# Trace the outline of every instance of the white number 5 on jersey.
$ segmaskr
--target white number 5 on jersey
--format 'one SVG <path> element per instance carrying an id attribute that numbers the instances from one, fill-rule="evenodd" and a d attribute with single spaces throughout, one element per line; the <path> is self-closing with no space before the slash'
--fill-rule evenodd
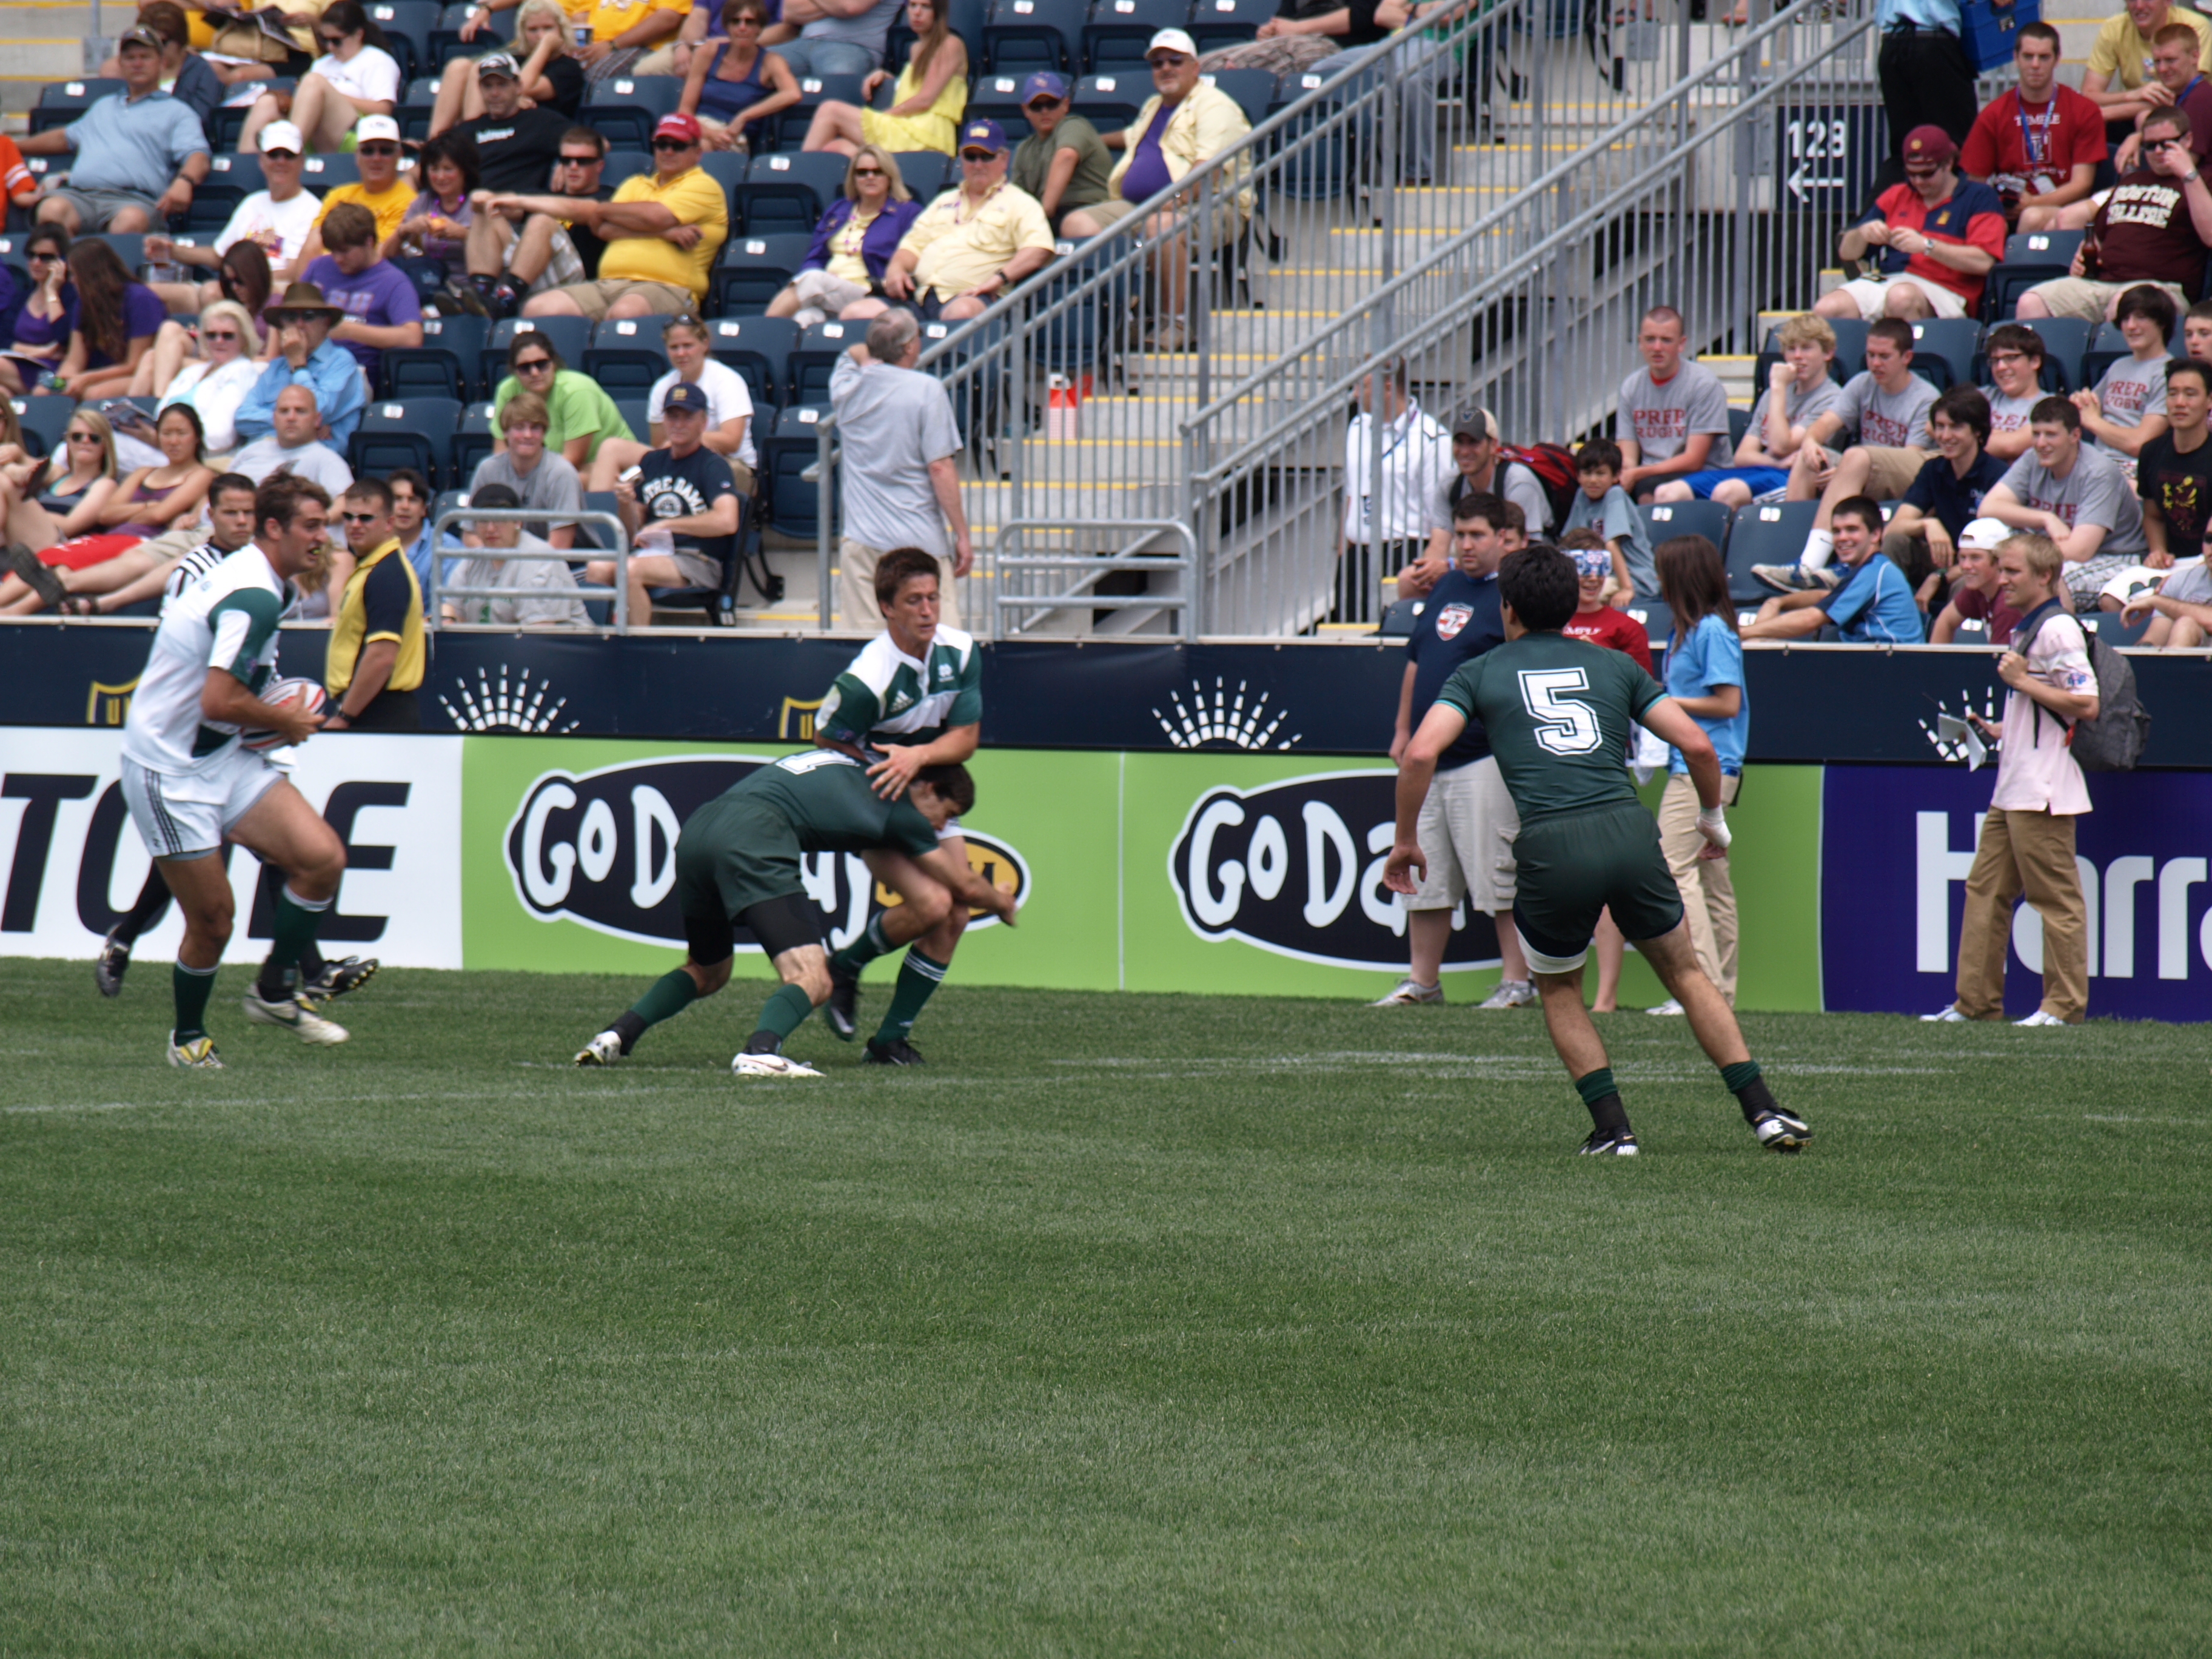
<path id="1" fill-rule="evenodd" d="M 1585 703 L 1565 694 L 1588 690 L 1587 672 L 1579 667 L 1560 669 L 1522 671 L 1517 675 L 1526 710 L 1537 723 L 1536 738 L 1546 750 L 1558 755 L 1589 753 L 1601 745 L 1602 734 L 1594 711 Z"/>

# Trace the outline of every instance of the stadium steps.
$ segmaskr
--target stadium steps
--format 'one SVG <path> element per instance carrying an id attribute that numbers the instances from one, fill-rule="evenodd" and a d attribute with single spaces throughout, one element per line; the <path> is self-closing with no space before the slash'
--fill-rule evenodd
<path id="1" fill-rule="evenodd" d="M 88 70 L 88 52 L 98 55 L 92 8 L 80 0 L 15 0 L 0 7 L 0 118 L 10 133 L 27 131 L 27 113 L 37 104 L 41 88 L 52 82 L 82 77 Z M 119 3 L 102 8 L 102 26 L 116 31 L 125 26 L 132 8 Z"/>

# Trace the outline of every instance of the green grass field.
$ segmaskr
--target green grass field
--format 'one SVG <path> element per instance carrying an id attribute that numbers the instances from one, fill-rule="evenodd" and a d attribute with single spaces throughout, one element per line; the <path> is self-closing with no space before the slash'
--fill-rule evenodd
<path id="1" fill-rule="evenodd" d="M 0 1109 L 0 1654 L 2195 1654 L 2212 1641 L 2212 1331 L 2205 1030 L 2106 1024 L 2054 1034 L 1855 1017 L 1750 1018 L 1752 1048 L 1819 1138 L 1796 1159 L 1760 1152 L 1680 1023 L 1625 1013 L 1603 1022 L 1646 1152 L 1637 1163 L 1571 1157 L 1589 1124 L 1529 1013 L 946 989 L 916 1031 L 927 1071 L 866 1071 L 815 1022 L 792 1045 L 830 1069 L 821 1082 L 737 1083 L 726 1071 L 761 991 L 745 982 L 657 1031 L 621 1069 L 579 1073 L 567 1056 L 638 988 L 609 980 L 392 971 L 339 1007 L 355 1041 L 311 1051 L 237 1013 L 246 970 L 228 969 L 212 1025 L 231 1069 L 185 1076 L 161 1065 L 167 975 L 157 957 L 103 1004 L 85 964 L 0 961 L 11 1059 Z"/>

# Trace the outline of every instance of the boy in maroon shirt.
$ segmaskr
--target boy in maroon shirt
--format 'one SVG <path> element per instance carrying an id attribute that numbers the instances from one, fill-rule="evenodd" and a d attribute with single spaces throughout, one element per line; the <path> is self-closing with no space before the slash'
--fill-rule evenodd
<path id="1" fill-rule="evenodd" d="M 1569 637 L 1585 639 L 1601 646 L 1626 652 L 1649 674 L 1653 672 L 1647 634 L 1642 624 L 1604 601 L 1603 594 L 1613 573 L 1612 556 L 1596 532 L 1586 529 L 1570 532 L 1558 544 L 1575 563 L 1579 580 L 1579 602 L 1577 612 L 1560 630 Z"/>

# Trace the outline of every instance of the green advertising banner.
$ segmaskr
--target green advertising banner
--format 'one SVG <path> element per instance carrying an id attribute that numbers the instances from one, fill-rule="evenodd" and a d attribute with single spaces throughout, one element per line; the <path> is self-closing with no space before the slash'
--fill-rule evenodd
<path id="1" fill-rule="evenodd" d="M 1394 983 L 1406 965 L 1403 902 L 1378 882 L 1389 842 L 1394 775 L 1389 766 L 1284 754 L 987 750 L 973 762 L 979 801 L 966 822 L 971 865 L 1019 899 L 1019 926 L 973 925 L 960 948 L 963 982 L 1056 988 L 1374 998 Z M 690 810 L 793 746 L 489 737 L 465 739 L 461 857 L 465 957 L 468 967 L 642 974 L 661 970 L 683 941 L 670 896 L 674 836 Z M 1740 839 L 1732 857 L 1742 921 L 1740 1005 L 1747 1008 L 1813 1011 L 1820 1006 L 1817 869 L 1821 768 L 1753 768 L 1731 818 Z M 864 926 L 870 905 L 886 902 L 857 858 L 826 854 L 806 860 L 806 881 L 838 943 Z M 1486 919 L 1461 914 L 1446 963 L 1451 1000 L 1478 1000 L 1497 980 L 1494 937 Z M 1632 954 L 1624 975 L 1623 1000 L 1636 1006 L 1662 1000 L 1656 981 Z M 742 951 L 736 971 L 766 978 L 765 960 Z"/>

